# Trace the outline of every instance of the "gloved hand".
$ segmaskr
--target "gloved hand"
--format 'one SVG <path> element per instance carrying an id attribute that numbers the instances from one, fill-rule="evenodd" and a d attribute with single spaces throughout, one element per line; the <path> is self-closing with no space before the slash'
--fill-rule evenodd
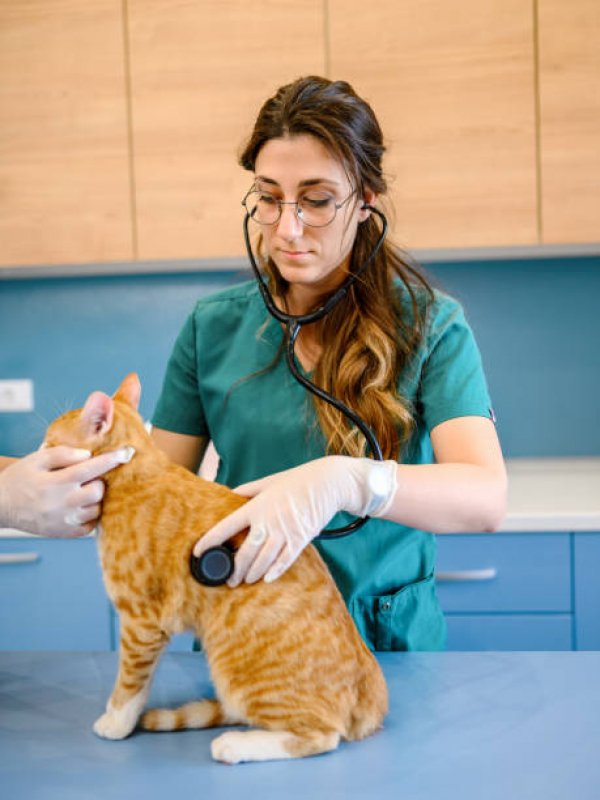
<path id="1" fill-rule="evenodd" d="M 104 482 L 94 479 L 131 458 L 126 449 L 107 453 L 91 458 L 89 451 L 62 446 L 41 449 L 11 464 L 0 473 L 0 525 L 50 537 L 71 538 L 85 535 L 91 531 L 97 522 L 100 512 L 99 504 L 104 492 Z"/>
<path id="2" fill-rule="evenodd" d="M 249 527 L 250 531 L 235 557 L 235 569 L 227 584 L 232 588 L 243 582 L 254 583 L 264 576 L 266 582 L 273 581 L 289 568 L 307 544 L 318 535 L 337 512 L 346 511 L 360 517 L 382 515 L 390 505 L 396 490 L 396 461 L 377 462 L 370 459 L 344 456 L 327 456 L 237 487 L 234 492 L 253 499 L 222 520 L 202 537 L 194 546 L 194 555 L 199 556 L 208 549 L 222 544 L 237 533 Z"/>

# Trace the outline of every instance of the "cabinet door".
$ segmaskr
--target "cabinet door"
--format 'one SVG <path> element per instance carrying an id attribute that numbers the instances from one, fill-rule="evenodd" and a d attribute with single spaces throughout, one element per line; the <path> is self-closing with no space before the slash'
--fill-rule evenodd
<path id="1" fill-rule="evenodd" d="M 0 240 L 0 266 L 129 260 L 133 257 L 122 9 L 122 0 L 95 0 L 91 3 L 72 0 L 3 0 L 0 4 Z"/>
<path id="2" fill-rule="evenodd" d="M 477 651 L 482 650 L 505 651 L 567 651 L 572 649 L 572 616 L 567 614 L 494 614 L 448 614 L 446 618 L 448 630 L 447 649 L 453 651 Z"/>
<path id="3" fill-rule="evenodd" d="M 438 597 L 448 622 L 448 650 L 569 650 L 573 647 L 570 537 L 567 533 L 549 534 L 522 534 L 443 535 L 438 537 L 438 557 L 436 567 Z"/>
<path id="4" fill-rule="evenodd" d="M 95 539 L 53 540 L 25 538 L 21 539 L 0 539 L 0 650 L 109 650 L 111 645 L 109 604 L 102 583 Z"/>
<path id="5" fill-rule="evenodd" d="M 393 178 L 390 187 L 397 214 L 396 238 L 410 248 L 463 247 L 537 243 L 537 226 L 533 15 L 531 4 L 517 0 L 459 1 L 381 0 L 375 4 L 354 0 L 329 0 L 329 14 L 331 78 L 348 80 L 372 105 L 380 121 L 388 147 L 384 171 Z"/>
<path id="6" fill-rule="evenodd" d="M 438 553 L 436 567 L 438 596 L 445 612 L 571 613 L 570 534 L 524 534 L 484 534 L 446 535 L 437 537 Z"/>
<path id="7" fill-rule="evenodd" d="M 597 0 L 538 0 L 541 189 L 542 235 L 544 243 L 583 242 L 598 242 L 600 237 L 600 4 Z"/>
<path id="8" fill-rule="evenodd" d="M 280 0 L 276 3 L 265 0 L 231 0 L 209 3 L 193 2 L 173 4 L 172 0 L 130 0 L 128 7 L 131 66 L 133 141 L 136 182 L 137 230 L 140 259 L 219 257 L 239 256 L 244 253 L 241 200 L 254 179 L 237 164 L 237 152 L 249 136 L 261 105 L 279 86 L 303 74 L 323 74 L 325 57 L 322 0 Z"/>
<path id="9" fill-rule="evenodd" d="M 576 649 L 581 650 L 600 650 L 600 533 L 579 533 L 574 535 L 575 545 L 574 544 L 575 560 L 574 571 L 575 575 Z"/>

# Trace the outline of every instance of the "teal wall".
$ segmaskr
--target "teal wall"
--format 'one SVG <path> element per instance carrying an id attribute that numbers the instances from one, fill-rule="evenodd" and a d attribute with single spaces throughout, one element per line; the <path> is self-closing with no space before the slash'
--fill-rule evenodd
<path id="1" fill-rule="evenodd" d="M 498 421 L 499 433 L 506 456 L 600 456 L 600 313 L 600 257 L 581 257 L 430 265 L 427 270 L 437 284 L 463 302 L 480 347 Z M 160 390 L 163 372 L 175 337 L 196 298 L 250 277 L 248 273 L 207 273 L 36 279 L 9 279 L 0 281 L 0 378 L 33 378 L 36 410 L 32 413 L 0 414 L 0 454 L 19 456 L 39 446 L 47 422 L 68 408 L 80 405 L 92 390 L 113 391 L 126 373 L 137 370 L 143 385 L 142 413 L 149 417 Z"/>

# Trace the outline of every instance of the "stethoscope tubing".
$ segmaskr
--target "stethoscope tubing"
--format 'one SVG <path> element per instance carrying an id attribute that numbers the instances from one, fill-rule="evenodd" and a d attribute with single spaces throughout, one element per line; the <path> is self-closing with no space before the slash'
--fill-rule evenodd
<path id="1" fill-rule="evenodd" d="M 382 245 L 387 233 L 387 220 L 383 213 L 366 203 L 363 207 L 378 215 L 382 222 L 382 229 L 378 240 L 369 256 L 359 270 L 349 276 L 334 294 L 320 307 L 314 311 L 303 315 L 294 315 L 283 312 L 277 307 L 261 274 L 253 254 L 248 228 L 251 216 L 247 211 L 244 221 L 244 234 L 249 260 L 267 310 L 276 319 L 285 325 L 284 333 L 287 365 L 293 377 L 307 390 L 333 406 L 354 423 L 364 436 L 375 460 L 383 460 L 380 446 L 373 432 L 364 420 L 340 400 L 310 381 L 298 368 L 295 352 L 296 339 L 303 325 L 310 324 L 322 319 L 344 296 L 352 284 L 364 273 L 375 257 Z M 343 537 L 355 531 L 367 522 L 369 516 L 357 519 L 345 526 L 334 529 L 324 529 L 317 538 L 331 539 Z"/>

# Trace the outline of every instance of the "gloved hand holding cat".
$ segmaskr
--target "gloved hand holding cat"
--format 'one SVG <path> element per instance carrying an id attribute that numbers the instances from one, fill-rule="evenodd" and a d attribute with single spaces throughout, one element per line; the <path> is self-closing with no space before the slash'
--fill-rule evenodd
<path id="1" fill-rule="evenodd" d="M 346 511 L 357 516 L 382 516 L 390 506 L 396 491 L 396 461 L 377 462 L 370 459 L 344 456 L 327 456 L 237 487 L 235 492 L 252 500 L 225 518 L 204 535 L 194 548 L 194 555 L 199 556 L 208 549 L 222 544 L 240 531 L 250 527 L 250 533 L 235 555 L 235 570 L 228 582 L 231 588 L 243 582 L 254 583 L 263 577 L 267 583 L 273 581 L 287 570 L 310 541 L 318 536 L 334 515 L 340 511 Z"/>

